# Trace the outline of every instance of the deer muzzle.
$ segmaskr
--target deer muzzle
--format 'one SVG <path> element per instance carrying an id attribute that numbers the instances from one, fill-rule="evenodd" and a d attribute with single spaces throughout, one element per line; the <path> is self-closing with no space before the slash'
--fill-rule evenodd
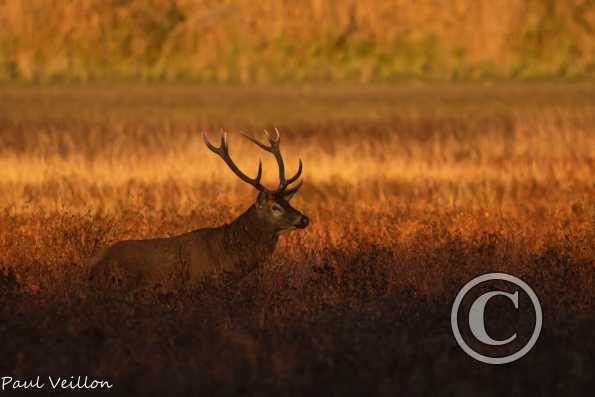
<path id="1" fill-rule="evenodd" d="M 310 222 L 308 217 L 304 215 L 303 214 L 295 225 L 296 228 L 302 229 L 306 228 L 309 224 L 309 222 Z"/>

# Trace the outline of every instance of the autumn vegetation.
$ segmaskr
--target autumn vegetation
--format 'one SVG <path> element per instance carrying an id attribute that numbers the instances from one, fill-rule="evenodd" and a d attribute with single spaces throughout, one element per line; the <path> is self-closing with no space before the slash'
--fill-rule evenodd
<path id="1" fill-rule="evenodd" d="M 0 0 L 0 81 L 44 82 L 137 81 L 196 81 L 206 83 L 254 83 L 318 81 L 383 82 L 415 78 L 436 80 L 529 79 L 592 79 L 595 68 L 595 2 L 587 0 L 418 0 L 325 1 L 321 0 L 266 0 L 255 2 L 251 0 L 80 0 L 56 2 L 52 0 L 20 1 Z"/>
<path id="2" fill-rule="evenodd" d="M 215 394 L 432 395 L 439 389 L 445 395 L 545 394 L 558 389 L 569 395 L 586 395 L 594 371 L 593 317 L 595 297 L 595 98 L 590 85 L 502 85 L 496 86 L 446 86 L 254 88 L 128 87 L 2 87 L 0 102 L 0 373 L 23 377 L 38 375 L 86 375 L 112 378 L 119 394 Z M 242 168 L 255 173 L 259 152 L 232 133 L 247 132 L 256 135 L 275 126 L 283 133 L 284 154 L 291 169 L 303 158 L 305 185 L 293 201 L 313 220 L 308 229 L 283 236 L 273 259 L 237 284 L 214 279 L 197 289 L 169 295 L 154 294 L 138 299 L 125 291 L 101 293 L 87 283 L 87 260 L 97 249 L 119 239 L 166 236 L 230 221 L 250 204 L 255 193 L 240 181 L 201 143 L 203 130 L 214 136 L 223 128 L 231 132 L 231 149 Z M 450 330 L 450 306 L 459 288 L 468 280 L 487 271 L 503 271 L 521 277 L 535 289 L 544 307 L 544 331 L 531 354 L 511 366 L 494 368 L 474 362 L 457 347 Z M 266 183 L 274 183 L 274 164 L 264 157 Z"/>

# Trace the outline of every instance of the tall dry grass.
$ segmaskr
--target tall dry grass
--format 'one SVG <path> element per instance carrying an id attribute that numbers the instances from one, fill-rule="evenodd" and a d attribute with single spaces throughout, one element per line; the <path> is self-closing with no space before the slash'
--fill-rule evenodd
<path id="1" fill-rule="evenodd" d="M 123 393 L 148 395 L 170 389 L 178 393 L 327 393 L 392 395 L 398 391 L 414 394 L 441 390 L 459 396 L 483 390 L 502 392 L 504 387 L 543 393 L 561 388 L 576 396 L 588 391 L 592 368 L 592 318 L 595 289 L 595 184 L 595 120 L 592 91 L 588 86 L 514 85 L 495 87 L 480 86 L 331 88 L 209 88 L 159 87 L 3 89 L 0 102 L 0 255 L 1 339 L 13 341 L 1 347 L 0 372 L 10 374 L 82 372 L 112 378 Z M 100 247 L 118 239 L 165 236 L 230 221 L 249 205 L 255 196 L 200 141 L 202 130 L 214 138 L 221 128 L 254 134 L 274 126 L 280 129 L 290 168 L 303 158 L 305 183 L 294 204 L 313 219 L 309 229 L 282 237 L 274 258 L 237 285 L 210 283 L 196 290 L 140 303 L 125 296 L 103 297 L 86 284 L 86 260 Z M 544 307 L 544 332 L 534 351 L 510 370 L 496 371 L 473 362 L 456 347 L 449 329 L 450 302 L 466 280 L 486 271 L 504 271 L 521 277 L 535 289 Z M 271 161 L 234 134 L 231 153 L 243 168 L 254 173 L 258 157 L 263 157 L 267 183 L 275 183 Z"/>
<path id="2" fill-rule="evenodd" d="M 437 226 L 447 241 L 454 233 L 472 239 L 487 233 L 501 233 L 530 246 L 536 252 L 573 234 L 579 246 L 592 236 L 595 124 L 589 87 L 547 86 L 489 88 L 481 87 L 330 89 L 323 90 L 247 89 L 128 88 L 125 94 L 117 89 L 7 89 L 0 104 L 4 118 L 1 124 L 0 199 L 7 224 L 20 225 L 11 236 L 5 235 L 5 247 L 11 254 L 5 260 L 27 261 L 28 252 L 16 249 L 14 236 L 36 236 L 35 250 L 42 269 L 45 250 L 63 250 L 62 245 L 48 247 L 52 232 L 43 232 L 51 218 L 59 232 L 64 215 L 93 228 L 89 231 L 79 230 L 73 241 L 64 241 L 79 265 L 101 245 L 120 238 L 140 238 L 169 235 L 229 221 L 251 203 L 254 193 L 240 182 L 202 143 L 201 134 L 206 132 L 215 139 L 221 127 L 258 136 L 263 128 L 279 127 L 283 134 L 283 144 L 289 167 L 296 167 L 298 157 L 304 160 L 304 187 L 295 202 L 313 217 L 314 224 L 306 233 L 288 238 L 283 248 L 297 253 L 304 244 L 314 250 L 364 241 L 387 249 L 419 242 L 419 233 Z M 266 183 L 275 184 L 272 160 L 244 141 L 239 134 L 232 134 L 232 151 L 240 166 L 254 173 L 259 157 L 264 160 Z M 99 233 L 93 224 L 95 215 L 101 224 L 110 218 L 111 230 Z M 340 220 L 350 217 L 349 225 Z M 95 244 L 83 247 L 95 238 Z"/>

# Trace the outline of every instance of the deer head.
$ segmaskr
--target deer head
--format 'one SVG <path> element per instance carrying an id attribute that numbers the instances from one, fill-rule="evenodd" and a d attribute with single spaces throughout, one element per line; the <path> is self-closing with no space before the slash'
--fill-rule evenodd
<path id="1" fill-rule="evenodd" d="M 302 162 L 300 158 L 298 169 L 295 175 L 286 179 L 284 161 L 279 148 L 280 140 L 279 132 L 275 128 L 275 134 L 271 135 L 265 130 L 266 137 L 269 144 L 264 144 L 251 137 L 243 135 L 248 139 L 264 150 L 274 155 L 279 169 L 279 184 L 275 190 L 270 190 L 260 183 L 262 175 L 262 164 L 260 160 L 257 175 L 254 179 L 249 177 L 239 169 L 230 157 L 227 133 L 223 133 L 219 148 L 212 145 L 203 133 L 203 140 L 208 148 L 222 158 L 232 171 L 243 181 L 254 187 L 259 192 L 254 204 L 255 214 L 261 226 L 276 233 L 276 234 L 298 228 L 302 229 L 309 225 L 309 218 L 291 206 L 289 202 L 302 185 L 301 181 L 290 189 L 290 185 L 300 177 L 302 170 Z"/>

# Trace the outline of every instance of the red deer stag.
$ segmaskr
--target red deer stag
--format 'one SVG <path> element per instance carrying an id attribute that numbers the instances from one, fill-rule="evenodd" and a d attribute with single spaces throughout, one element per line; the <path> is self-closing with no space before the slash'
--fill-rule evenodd
<path id="1" fill-rule="evenodd" d="M 290 187 L 300 176 L 302 171 L 302 163 L 300 159 L 296 175 L 286 179 L 284 161 L 279 147 L 280 141 L 279 133 L 276 129 L 274 134 L 266 133 L 268 145 L 246 136 L 250 140 L 264 150 L 273 154 L 278 166 L 279 174 L 279 184 L 275 190 L 270 190 L 260 183 L 263 163 L 259 162 L 257 175 L 254 179 L 249 177 L 240 170 L 230 157 L 227 133 L 222 134 L 220 146 L 216 147 L 210 143 L 203 133 L 203 139 L 208 148 L 223 159 L 230 169 L 243 181 L 254 187 L 258 192 L 255 202 L 241 215 L 231 223 L 216 227 L 199 229 L 169 238 L 120 241 L 99 253 L 91 262 L 91 279 L 123 285 L 169 285 L 177 280 L 195 285 L 209 275 L 226 274 L 239 278 L 243 277 L 272 255 L 280 234 L 286 231 L 305 228 L 309 223 L 309 218 L 291 206 L 289 201 L 301 186 L 302 182 Z"/>

